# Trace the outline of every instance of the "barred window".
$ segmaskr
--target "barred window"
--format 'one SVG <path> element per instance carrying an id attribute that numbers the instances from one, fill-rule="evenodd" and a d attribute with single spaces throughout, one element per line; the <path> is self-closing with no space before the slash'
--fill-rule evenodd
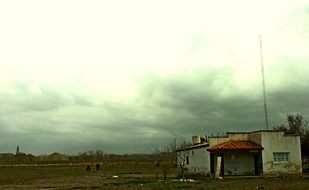
<path id="1" fill-rule="evenodd" d="M 274 161 L 275 162 L 279 162 L 277 163 L 284 162 L 288 162 L 289 160 L 289 153 L 287 152 L 275 152 L 273 153 Z"/>

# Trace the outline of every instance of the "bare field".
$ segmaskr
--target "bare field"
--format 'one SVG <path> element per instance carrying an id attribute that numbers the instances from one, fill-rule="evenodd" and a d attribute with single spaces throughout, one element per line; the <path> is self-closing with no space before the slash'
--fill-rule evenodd
<path id="1" fill-rule="evenodd" d="M 163 173 L 161 168 L 157 168 L 153 163 L 136 163 L 106 163 L 102 165 L 102 170 L 97 172 L 93 164 L 90 172 L 85 172 L 86 164 L 74 165 L 34 166 L 0 166 L 0 189 L 87 189 L 133 189 L 138 190 L 151 189 L 155 190 L 164 189 L 164 190 L 173 189 L 219 190 L 253 190 L 259 187 L 263 187 L 268 190 L 281 190 L 290 189 L 309 190 L 309 178 L 301 177 L 295 177 L 257 178 L 232 178 L 219 180 L 215 180 L 201 177 L 197 178 L 190 182 L 179 181 L 176 175 L 175 168 L 170 168 L 166 181 L 163 180 Z"/>

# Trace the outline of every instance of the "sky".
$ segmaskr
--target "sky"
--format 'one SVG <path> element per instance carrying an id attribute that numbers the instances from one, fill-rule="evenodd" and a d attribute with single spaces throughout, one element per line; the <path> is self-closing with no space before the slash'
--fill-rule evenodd
<path id="1" fill-rule="evenodd" d="M 22 152 L 37 154 L 47 154 L 55 152 L 74 154 L 84 151 L 100 149 L 107 153 L 152 153 L 157 147 L 164 147 L 172 138 L 190 140 L 192 135 L 215 135 L 230 131 L 251 131 L 265 129 L 259 35 L 261 37 L 266 86 L 266 96 L 270 128 L 286 122 L 286 115 L 298 113 L 309 121 L 309 2 L 305 0 L 233 0 L 206 1 L 202 0 L 116 0 L 112 1 L 52 0 L 0 1 L 0 152 L 15 152 L 17 144 Z"/>

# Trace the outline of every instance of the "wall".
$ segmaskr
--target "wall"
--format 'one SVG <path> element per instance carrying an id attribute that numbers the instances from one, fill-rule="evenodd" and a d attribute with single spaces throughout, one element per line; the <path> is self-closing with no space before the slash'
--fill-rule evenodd
<path id="1" fill-rule="evenodd" d="M 210 173 L 210 154 L 207 150 L 208 147 L 202 147 L 200 148 L 187 150 L 186 154 L 189 156 L 189 165 L 185 165 L 185 166 L 188 170 L 188 172 L 193 173 L 198 173 L 202 174 L 207 175 Z"/>
<path id="2" fill-rule="evenodd" d="M 258 144 L 261 144 L 261 132 L 253 132 L 249 134 L 249 140 Z"/>
<path id="3" fill-rule="evenodd" d="M 227 133 L 229 138 L 229 139 L 234 140 L 249 140 L 249 133 Z"/>
<path id="4" fill-rule="evenodd" d="M 263 173 L 267 175 L 268 174 L 301 174 L 302 172 L 301 156 L 300 143 L 300 136 L 284 135 L 284 132 L 271 131 L 269 132 L 261 132 L 261 144 L 264 149 L 262 152 L 263 169 Z M 273 153 L 276 152 L 289 152 L 289 161 L 285 163 L 278 163 L 274 162 Z"/>
<path id="5" fill-rule="evenodd" d="M 212 146 L 226 142 L 230 140 L 250 140 L 258 144 L 262 143 L 261 142 L 260 132 L 246 133 L 247 132 L 232 133 L 228 132 L 226 137 L 208 137 L 210 147 Z"/>
<path id="6" fill-rule="evenodd" d="M 229 137 L 208 137 L 209 148 L 210 147 L 211 147 L 215 145 L 223 143 L 231 139 L 227 138 Z"/>

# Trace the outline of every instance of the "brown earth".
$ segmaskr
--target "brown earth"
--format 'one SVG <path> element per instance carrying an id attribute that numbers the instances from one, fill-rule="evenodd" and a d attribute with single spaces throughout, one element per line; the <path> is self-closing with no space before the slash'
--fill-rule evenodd
<path id="1" fill-rule="evenodd" d="M 152 163 L 105 163 L 102 167 L 102 171 L 96 171 L 93 163 L 90 173 L 85 171 L 86 165 L 74 165 L 26 166 L 4 166 L 0 167 L 0 189 L 69 189 L 133 189 L 137 190 L 152 189 L 156 190 L 163 189 L 191 189 L 232 190 L 252 190 L 261 187 L 268 190 L 275 190 L 296 189 L 305 190 L 309 189 L 309 179 L 305 176 L 296 176 L 264 178 L 249 177 L 245 178 L 227 178 L 220 180 L 215 180 L 200 176 L 195 176 L 194 180 L 184 181 L 176 177 L 175 167 L 170 169 L 166 180 L 163 180 L 163 173 L 162 169 L 157 167 Z"/>

